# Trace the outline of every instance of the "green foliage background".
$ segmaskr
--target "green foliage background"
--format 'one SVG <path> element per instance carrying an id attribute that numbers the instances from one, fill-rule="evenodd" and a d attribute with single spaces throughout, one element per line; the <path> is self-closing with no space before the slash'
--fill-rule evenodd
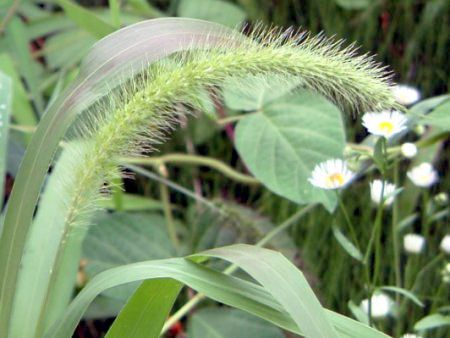
<path id="1" fill-rule="evenodd" d="M 0 18 L 8 18 L 6 26 L 0 26 L 0 69 L 13 79 L 12 117 L 15 124 L 32 128 L 44 111 L 45 106 L 76 74 L 79 61 L 97 39 L 125 24 L 156 17 L 177 15 L 203 18 L 235 27 L 245 21 L 250 25 L 260 22 L 284 27 L 299 26 L 314 33 L 324 32 L 326 36 L 334 35 L 361 46 L 360 51 L 376 53 L 376 60 L 391 66 L 396 82 L 414 85 L 420 89 L 424 98 L 448 93 L 450 66 L 448 52 L 450 48 L 450 2 L 445 0 L 323 0 L 286 0 L 272 1 L 244 0 L 228 1 L 222 0 L 122 1 L 120 12 L 114 5 L 107 9 L 105 1 L 79 1 L 90 10 L 78 13 L 67 1 L 60 1 L 66 12 L 60 11 L 55 1 L 8 1 L 0 6 Z M 229 215 L 220 221 L 220 232 L 208 233 L 206 225 L 212 216 L 197 210 L 198 205 L 179 192 L 172 191 L 170 197 L 177 228 L 185 240 L 183 250 L 187 253 L 237 241 L 254 242 L 268 230 L 258 228 L 262 218 L 269 228 L 286 220 L 299 206 L 259 186 L 242 184 L 206 167 L 167 165 L 167 177 L 181 186 L 196 190 L 200 181 L 203 196 L 216 202 Z M 358 303 L 364 296 L 360 270 L 334 239 L 331 225 L 345 222 L 330 215 L 318 207 L 294 227 L 283 243 L 273 243 L 275 248 L 285 251 L 304 272 L 325 306 L 350 316 L 347 299 Z M 188 127 L 177 132 L 173 139 L 161 147 L 162 154 L 193 152 L 218 159 L 245 173 L 247 169 L 224 131 L 215 128 L 210 119 L 203 116 L 198 120 L 189 117 Z M 108 208 L 124 211 L 161 211 L 159 185 L 138 175 L 135 180 L 125 180 L 126 194 L 114 192 L 114 203 Z M 373 217 L 367 181 L 360 181 L 345 193 L 345 203 L 356 225 L 359 238 L 368 238 Z M 437 294 L 422 288 L 418 294 L 430 304 L 427 308 L 411 307 L 408 320 L 396 326 L 389 322 L 381 323 L 379 328 L 398 333 L 412 330 L 413 324 L 430 311 L 436 309 L 448 295 L 448 290 L 438 290 Z M 7 171 L 13 178 L 23 149 L 29 140 L 27 133 L 12 129 Z M 423 265 L 435 255 L 449 217 L 431 221 L 430 251 L 418 263 Z M 94 228 L 85 245 L 85 257 L 101 256 L 101 263 L 112 266 L 120 261 L 107 251 L 90 252 L 98 236 L 108 236 Z M 90 309 L 89 317 L 96 318 L 111 314 L 124 299 L 119 291 L 107 300 L 108 304 L 102 307 L 100 302 Z M 203 322 L 216 320 L 213 311 L 201 310 L 193 317 L 188 329 L 195 336 Z M 358 120 L 349 115 L 344 121 L 348 140 L 359 141 L 363 134 Z M 413 197 L 405 202 L 401 217 L 424 213 L 417 200 L 419 195 L 412 193 Z M 441 173 L 449 171 L 449 145 L 444 143 L 436 166 Z M 125 257 L 152 258 L 170 256 L 174 248 L 166 247 L 156 253 L 124 253 Z M 448 177 L 434 187 L 432 193 L 450 190 Z M 423 281 L 422 285 L 438 285 L 441 276 L 431 275 Z M 388 271 L 394 255 L 386 248 L 384 270 Z M 433 148 L 422 153 L 422 159 L 433 159 L 438 151 Z M 99 264 L 86 267 L 87 276 L 105 268 Z M 228 115 L 246 109 L 228 104 Z M 214 102 L 205 102 L 205 108 L 214 111 Z M 234 312 L 229 312 L 223 320 L 233 320 Z M 421 230 L 419 223 L 412 222 L 411 228 Z M 9 9 L 14 7 L 14 14 L 9 18 Z M 394 280 L 385 280 L 385 284 L 393 284 Z M 274 331 L 272 336 L 276 337 L 280 332 Z M 236 142 L 240 143 L 239 130 Z"/>

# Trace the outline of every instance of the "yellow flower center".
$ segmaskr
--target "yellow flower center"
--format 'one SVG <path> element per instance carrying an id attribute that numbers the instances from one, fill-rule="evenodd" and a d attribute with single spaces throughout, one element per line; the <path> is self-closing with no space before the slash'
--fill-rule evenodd
<path id="1" fill-rule="evenodd" d="M 393 132 L 394 126 L 391 122 L 387 121 L 384 121 L 379 124 L 379 127 L 381 130 L 389 135 Z"/>
<path id="2" fill-rule="evenodd" d="M 345 181 L 343 175 L 340 173 L 333 173 L 328 176 L 326 180 L 326 183 L 328 187 L 338 187 L 343 185 Z"/>

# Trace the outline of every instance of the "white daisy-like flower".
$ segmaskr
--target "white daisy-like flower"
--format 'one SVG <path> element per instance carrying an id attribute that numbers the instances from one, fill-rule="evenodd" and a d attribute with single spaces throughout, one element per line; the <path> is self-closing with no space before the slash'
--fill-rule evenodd
<path id="1" fill-rule="evenodd" d="M 383 293 L 378 293 L 371 296 L 371 317 L 376 318 L 381 318 L 385 317 L 390 314 L 393 308 L 394 301 L 390 297 Z M 361 309 L 367 314 L 369 313 L 369 299 L 364 299 L 360 305 Z"/>
<path id="2" fill-rule="evenodd" d="M 423 236 L 416 234 L 410 233 L 412 234 L 406 234 L 403 239 L 403 243 L 404 249 L 407 253 L 418 254 L 422 252 L 425 246 L 425 239 Z"/>
<path id="3" fill-rule="evenodd" d="M 420 100 L 421 95 L 419 91 L 415 88 L 407 85 L 396 85 L 391 88 L 393 95 L 397 102 L 405 106 L 408 106 Z"/>
<path id="4" fill-rule="evenodd" d="M 417 154 L 418 150 L 415 144 L 407 142 L 407 143 L 402 144 L 401 148 L 401 152 L 404 157 L 408 158 L 412 158 Z"/>
<path id="5" fill-rule="evenodd" d="M 407 173 L 407 175 L 412 182 L 417 186 L 422 187 L 430 187 L 438 181 L 438 175 L 436 171 L 430 163 L 425 162 L 409 170 Z"/>
<path id="6" fill-rule="evenodd" d="M 349 183 L 354 177 L 354 173 L 347 168 L 347 163 L 340 159 L 330 159 L 315 166 L 310 178 L 308 179 L 310 183 L 317 187 L 324 189 L 337 189 L 343 187 Z"/>
<path id="7" fill-rule="evenodd" d="M 378 136 L 383 136 L 388 139 L 406 129 L 407 119 L 405 115 L 398 111 L 383 111 L 376 113 L 367 113 L 363 115 L 362 119 L 362 123 L 369 133 Z"/>
<path id="8" fill-rule="evenodd" d="M 441 241 L 440 246 L 441 250 L 447 254 L 450 254 L 450 235 L 445 235 Z"/>
<path id="9" fill-rule="evenodd" d="M 374 180 L 374 181 L 370 183 L 370 192 L 371 198 L 374 203 L 379 204 L 381 203 L 381 196 L 383 184 L 384 183 L 380 180 Z M 385 205 L 390 205 L 392 204 L 394 200 L 394 196 L 391 195 L 396 191 L 396 186 L 393 184 L 385 181 L 383 195 L 383 199 L 385 199 Z"/>
<path id="10" fill-rule="evenodd" d="M 409 333 L 407 333 L 403 335 L 399 338 L 421 338 L 423 337 L 415 334 Z"/>

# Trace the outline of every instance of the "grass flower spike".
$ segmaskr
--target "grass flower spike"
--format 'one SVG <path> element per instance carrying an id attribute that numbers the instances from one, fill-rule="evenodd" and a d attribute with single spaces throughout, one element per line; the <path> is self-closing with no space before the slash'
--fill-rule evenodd
<path id="1" fill-rule="evenodd" d="M 425 239 L 423 236 L 416 234 L 406 234 L 403 239 L 404 250 L 408 253 L 416 254 L 420 254 L 423 250 L 425 246 Z"/>
<path id="2" fill-rule="evenodd" d="M 401 145 L 401 152 L 404 157 L 408 158 L 412 158 L 417 154 L 418 150 L 415 144 L 407 142 Z"/>
<path id="3" fill-rule="evenodd" d="M 412 182 L 417 186 L 422 187 L 430 187 L 438 181 L 438 175 L 436 171 L 430 163 L 425 162 L 407 172 L 407 175 Z"/>
<path id="4" fill-rule="evenodd" d="M 371 298 L 371 316 L 374 318 L 381 318 L 385 317 L 390 314 L 393 308 L 394 301 L 390 297 L 383 293 L 376 293 Z M 363 311 L 368 314 L 369 312 L 369 299 L 365 299 L 361 302 L 360 306 Z"/>
<path id="5" fill-rule="evenodd" d="M 340 159 L 331 159 L 316 165 L 312 173 L 312 177 L 308 179 L 310 183 L 317 187 L 324 189 L 336 189 L 341 188 L 347 185 L 354 177 L 354 173 L 347 168 L 347 163 Z"/>
<path id="6" fill-rule="evenodd" d="M 450 235 L 445 235 L 441 241 L 440 246 L 441 250 L 447 254 L 450 254 Z"/>
<path id="7" fill-rule="evenodd" d="M 372 134 L 378 136 L 383 136 L 388 139 L 406 129 L 407 119 L 405 115 L 398 111 L 384 111 L 377 113 L 365 113 L 362 119 L 364 127 Z"/>
<path id="8" fill-rule="evenodd" d="M 370 192 L 372 201 L 377 204 L 380 204 L 382 199 L 381 192 L 382 194 L 383 182 L 380 180 L 374 180 L 370 185 Z M 385 200 L 384 204 L 386 205 L 390 205 L 393 203 L 394 199 L 393 193 L 395 192 L 396 188 L 397 187 L 393 184 L 385 181 L 384 186 L 383 199 Z"/>
<path id="9" fill-rule="evenodd" d="M 392 92 L 397 102 L 405 106 L 408 106 L 420 100 L 421 95 L 419 91 L 415 88 L 407 85 L 397 85 L 393 87 L 392 88 Z"/>

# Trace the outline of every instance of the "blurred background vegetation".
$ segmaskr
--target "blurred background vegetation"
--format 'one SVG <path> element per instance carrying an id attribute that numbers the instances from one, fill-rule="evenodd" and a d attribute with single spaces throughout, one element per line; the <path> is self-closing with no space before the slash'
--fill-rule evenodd
<path id="1" fill-rule="evenodd" d="M 14 79 L 13 120 L 8 156 L 7 196 L 31 132 L 48 104 L 76 75 L 80 60 L 98 39 L 122 26 L 146 19 L 168 16 L 185 16 L 215 21 L 235 28 L 245 23 L 250 27 L 258 23 L 283 27 L 296 26 L 316 34 L 320 32 L 360 46 L 359 52 L 374 54 L 376 60 L 388 66 L 393 72 L 395 81 L 416 86 L 425 98 L 447 93 L 450 79 L 450 0 L 161 0 L 82 0 L 77 2 L 89 11 L 84 11 L 67 0 L 2 0 L 0 6 L 0 69 Z M 179 190 L 171 190 L 170 201 L 175 219 L 188 252 L 237 241 L 255 242 L 267 228 L 282 222 L 298 210 L 298 206 L 258 186 L 243 184 L 207 167 L 168 164 L 161 173 L 168 179 L 215 203 L 227 217 L 211 216 Z M 280 241 L 278 249 L 284 250 L 306 274 L 324 305 L 347 315 L 351 314 L 347 302 L 353 300 L 357 305 L 364 296 L 360 270 L 334 239 L 330 225 L 340 220 L 318 207 L 292 229 L 290 237 Z M 202 115 L 199 120 L 192 120 L 161 148 L 162 155 L 176 152 L 205 155 L 218 159 L 245 173 L 246 169 L 234 149 L 228 132 Z M 128 204 L 111 204 L 110 208 L 124 211 L 150 209 L 161 211 L 162 196 L 159 183 L 138 175 L 133 180 L 125 179 L 126 192 L 146 197 L 147 201 L 126 199 Z M 368 238 L 373 217 L 367 181 L 358 181 L 345 195 L 345 202 L 362 238 Z M 449 291 L 423 288 L 420 294 L 427 302 L 425 308 L 411 307 L 408 319 L 394 325 L 389 321 L 381 323 L 380 327 L 396 334 L 410 330 L 417 320 L 444 304 Z M 417 266 L 423 265 L 435 255 L 448 221 L 448 214 L 431 222 L 427 256 L 417 258 Z M 412 191 L 402 210 L 402 220 L 415 215 L 407 226 L 420 231 L 423 208 L 417 201 L 420 193 Z M 441 146 L 428 149 L 420 158 L 432 160 L 440 152 L 436 165 L 441 173 L 449 172 L 449 145 L 444 142 Z M 359 122 L 349 115 L 346 119 L 348 141 L 360 141 L 364 135 Z M 430 194 L 450 190 L 450 181 L 443 178 Z M 385 276 L 390 276 L 391 246 L 386 242 Z M 438 286 L 442 277 L 435 274 L 422 281 L 423 285 Z M 93 238 L 106 236 L 95 232 L 86 245 L 86 257 L 92 257 Z M 168 249 L 166 253 L 149 253 L 145 258 L 157 258 L 174 253 Z M 227 108 L 215 103 L 210 109 L 227 114 Z M 115 191 L 114 198 L 124 199 L 123 193 Z M 386 284 L 395 283 L 387 277 Z M 213 223 L 213 231 L 207 229 Z M 165 222 L 159 218 L 155 222 Z M 131 223 L 139 221 L 127 219 Z"/>

